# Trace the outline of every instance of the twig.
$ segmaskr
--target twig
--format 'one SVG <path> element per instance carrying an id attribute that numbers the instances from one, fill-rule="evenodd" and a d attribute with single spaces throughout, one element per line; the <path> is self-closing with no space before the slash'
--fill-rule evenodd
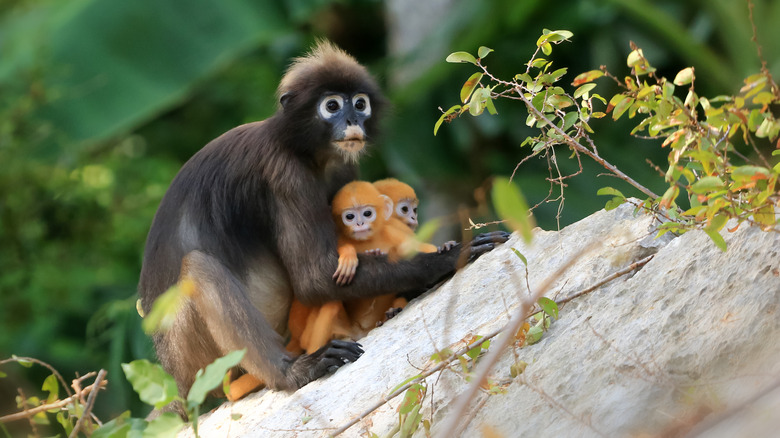
<path id="1" fill-rule="evenodd" d="M 89 417 L 95 401 L 98 391 L 91 391 L 89 394 L 83 413 L 76 423 L 69 437 L 70 438 L 76 438 L 80 430 L 84 424 L 84 419 Z M 93 384 L 99 387 L 103 381 L 107 372 L 102 368 L 98 373 Z M 88 427 L 83 432 L 88 436 L 92 435 Z"/>
<path id="2" fill-rule="evenodd" d="M 646 264 L 655 257 L 651 255 L 633 263 L 625 268 L 618 271 L 595 284 L 589 287 L 564 298 L 556 301 L 556 304 L 561 305 L 569 302 L 581 296 L 589 293 L 609 282 L 613 280 L 629 273 Z"/>
<path id="3" fill-rule="evenodd" d="M 570 267 L 585 254 L 601 244 L 595 241 L 579 251 L 552 274 L 546 278 L 540 286 L 525 299 L 521 300 L 520 307 L 511 321 L 500 330 L 504 334 L 493 347 L 479 364 L 478 369 L 471 383 L 464 392 L 459 395 L 451 413 L 443 425 L 443 430 L 436 435 L 445 437 L 454 436 L 459 423 L 464 419 L 464 427 L 471 421 L 473 415 L 466 415 L 466 411 L 478 389 L 480 384 L 491 370 L 504 350 L 512 341 L 514 335 L 522 324 L 529 316 L 529 312 L 535 303 L 565 272 Z"/>
<path id="4" fill-rule="evenodd" d="M 553 130 L 564 139 L 567 144 L 574 149 L 588 156 L 602 166 L 617 176 L 630 184 L 645 194 L 655 199 L 659 196 L 636 181 L 602 158 L 594 152 L 583 146 L 572 138 L 559 127 L 547 118 L 542 112 L 535 108 L 531 102 L 525 96 L 521 87 L 517 85 L 516 90 L 520 100 L 525 103 L 528 110 L 537 118 L 543 121 Z"/>
<path id="5" fill-rule="evenodd" d="M 55 375 L 61 383 L 62 386 L 65 390 L 68 396 L 72 396 L 74 394 L 70 391 L 69 387 L 64 379 L 56 369 L 47 363 L 37 359 L 28 357 L 20 357 L 14 356 L 14 357 L 0 361 L 0 366 L 6 363 L 17 362 L 30 362 L 35 363 L 44 367 L 51 371 L 53 375 Z"/>
<path id="6" fill-rule="evenodd" d="M 0 417 L 0 423 L 6 423 L 32 417 L 38 413 L 50 410 L 59 409 L 76 400 L 79 396 L 79 393 L 53 403 L 39 406 L 28 410 Z M 95 389 L 97 385 L 93 384 L 86 387 L 82 390 L 82 393 L 87 394 Z M 101 385 L 100 388 L 104 387 L 106 385 Z"/>

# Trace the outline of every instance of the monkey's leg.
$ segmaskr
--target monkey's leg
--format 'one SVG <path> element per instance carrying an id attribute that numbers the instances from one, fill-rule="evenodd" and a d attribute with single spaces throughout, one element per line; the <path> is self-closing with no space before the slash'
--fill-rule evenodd
<path id="1" fill-rule="evenodd" d="M 334 332 L 334 325 L 339 313 L 344 311 L 342 302 L 338 301 L 332 301 L 324 304 L 320 307 L 319 312 L 311 328 L 311 333 L 306 346 L 306 352 L 310 353 L 319 349 L 332 339 Z"/>
<path id="2" fill-rule="evenodd" d="M 281 336 L 274 330 L 259 310 L 252 305 L 245 286 L 217 258 L 198 251 L 192 251 L 182 261 L 182 278 L 188 278 L 194 282 L 196 289 L 190 300 L 205 324 L 205 329 L 223 354 L 246 347 L 247 351 L 240 364 L 248 373 L 264 381 L 271 389 L 296 389 L 349 362 L 355 361 L 363 352 L 359 344 L 334 340 L 312 354 L 293 357 L 285 350 Z M 203 331 L 203 327 L 190 327 L 189 338 L 183 342 L 197 342 L 195 334 Z M 178 359 L 186 362 L 186 356 Z M 180 332 L 186 328 L 178 327 Z"/>
<path id="3" fill-rule="evenodd" d="M 245 374 L 230 383 L 229 392 L 227 395 L 228 400 L 232 402 L 240 399 L 257 389 L 264 384 L 264 382 L 251 374 Z"/>

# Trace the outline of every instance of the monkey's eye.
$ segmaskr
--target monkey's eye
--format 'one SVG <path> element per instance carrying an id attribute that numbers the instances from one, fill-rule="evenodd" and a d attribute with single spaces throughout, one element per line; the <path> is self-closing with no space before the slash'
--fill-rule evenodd
<path id="1" fill-rule="evenodd" d="M 355 222 L 357 216 L 354 211 L 354 210 L 349 209 L 342 212 L 342 221 L 345 225 L 349 225 Z"/>
<path id="2" fill-rule="evenodd" d="M 319 115 L 324 119 L 328 119 L 332 117 L 342 109 L 344 102 L 343 96 L 337 95 L 328 95 L 323 98 L 320 102 L 318 106 Z"/>
<path id="3" fill-rule="evenodd" d="M 405 206 L 401 206 L 401 212 L 405 214 L 407 214 L 409 210 L 409 208 L 408 207 L 404 205 Z"/>
<path id="4" fill-rule="evenodd" d="M 344 217 L 348 220 L 351 221 L 355 219 L 355 215 L 351 213 L 349 213 Z"/>
<path id="5" fill-rule="evenodd" d="M 363 209 L 361 213 L 363 217 L 366 221 L 371 222 L 375 220 L 376 214 L 376 210 L 372 207 L 365 207 L 367 208 Z"/>
<path id="6" fill-rule="evenodd" d="M 369 99 L 367 95 L 362 93 L 359 93 L 352 97 L 352 103 L 355 109 L 359 112 L 363 113 L 368 116 L 370 116 L 371 111 Z"/>

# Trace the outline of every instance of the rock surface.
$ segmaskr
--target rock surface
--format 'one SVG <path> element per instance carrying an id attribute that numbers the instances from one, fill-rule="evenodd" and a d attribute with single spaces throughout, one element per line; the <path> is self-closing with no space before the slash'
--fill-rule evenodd
<path id="1" fill-rule="evenodd" d="M 723 254 L 703 232 L 690 232 L 679 237 L 656 239 L 652 217 L 634 214 L 632 205 L 624 205 L 615 210 L 599 212 L 558 232 L 536 230 L 533 245 L 526 245 L 516 237 L 470 265 L 433 292 L 411 303 L 402 313 L 361 340 L 366 352 L 359 360 L 291 394 L 264 390 L 236 403 L 226 403 L 200 420 L 199 434 L 210 437 L 229 436 L 324 437 L 380 400 L 399 384 L 435 364 L 429 358 L 437 349 L 459 346 L 469 335 L 484 335 L 505 325 L 518 306 L 520 296 L 527 294 L 524 264 L 510 249 L 518 249 L 528 260 L 528 282 L 532 289 L 586 246 L 591 251 L 575 260 L 546 295 L 560 299 L 592 285 L 653 252 L 656 256 L 640 270 L 620 277 L 562 306 L 559 317 L 537 344 L 506 350 L 490 375 L 506 389 L 504 394 L 479 393 L 470 407 L 477 412 L 460 436 L 482 436 L 488 426 L 500 436 L 654 436 L 701 426 L 780 379 L 780 235 L 744 225 L 733 233 L 723 232 L 730 249 Z M 768 437 L 780 430 L 780 389 L 776 388 L 748 408 L 705 431 L 702 436 L 730 437 L 735 436 Z M 431 421 L 433 437 L 447 420 L 458 395 L 468 386 L 456 363 L 452 369 L 427 377 L 427 395 L 422 408 L 423 418 Z M 398 423 L 400 397 L 393 399 L 346 431 L 341 437 L 386 436 Z M 510 367 L 517 359 L 529 363 L 522 376 L 511 379 Z M 425 436 L 421 426 L 415 436 Z"/>

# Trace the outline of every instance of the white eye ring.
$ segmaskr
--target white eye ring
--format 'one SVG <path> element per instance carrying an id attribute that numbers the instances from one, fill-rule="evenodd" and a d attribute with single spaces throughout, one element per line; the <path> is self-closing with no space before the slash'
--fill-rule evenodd
<path id="1" fill-rule="evenodd" d="M 340 112 L 344 105 L 344 100 L 342 96 L 338 95 L 330 95 L 323 98 L 320 102 L 318 109 L 319 115 L 324 119 L 328 119 Z"/>
<path id="2" fill-rule="evenodd" d="M 366 207 L 360 211 L 361 214 L 365 222 L 373 222 L 376 218 L 376 209 L 373 207 Z"/>
<path id="3" fill-rule="evenodd" d="M 371 108 L 369 96 L 363 93 L 358 93 L 352 97 L 352 104 L 356 111 L 366 116 L 371 116 Z M 363 108 L 358 108 L 363 105 Z"/>
<path id="4" fill-rule="evenodd" d="M 358 215 L 354 210 L 350 209 L 349 209 L 342 212 L 342 220 L 344 224 L 348 225 L 354 223 L 356 220 Z"/>

